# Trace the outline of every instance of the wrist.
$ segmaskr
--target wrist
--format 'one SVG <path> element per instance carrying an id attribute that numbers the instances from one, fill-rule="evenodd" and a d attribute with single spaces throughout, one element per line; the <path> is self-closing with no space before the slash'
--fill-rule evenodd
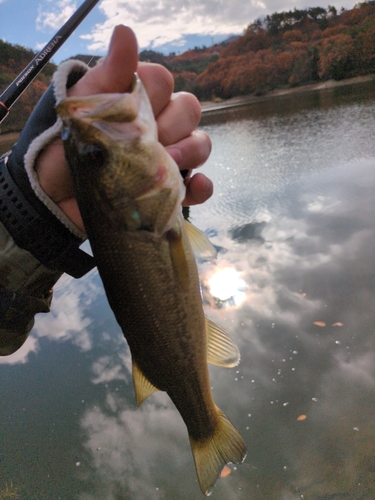
<path id="1" fill-rule="evenodd" d="M 61 133 L 62 121 L 56 117 L 55 104 L 66 96 L 67 88 L 75 83 L 87 70 L 87 66 L 78 61 L 70 61 L 60 66 L 54 77 L 53 85 L 49 88 L 35 109 L 12 152 L 0 159 L 0 202 L 1 206 L 0 219 L 18 247 L 29 252 L 41 263 L 53 271 L 66 272 L 78 278 L 94 267 L 93 258 L 78 248 L 85 238 L 85 234 L 60 208 L 43 188 L 39 181 L 36 163 L 38 158 Z M 53 160 L 49 166 L 53 170 L 55 166 Z"/>

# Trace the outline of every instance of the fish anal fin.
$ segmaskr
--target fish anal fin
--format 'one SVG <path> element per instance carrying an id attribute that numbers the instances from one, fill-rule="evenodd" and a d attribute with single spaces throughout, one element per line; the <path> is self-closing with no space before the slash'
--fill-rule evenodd
<path id="1" fill-rule="evenodd" d="M 204 233 L 189 222 L 185 219 L 185 226 L 188 237 L 194 253 L 197 257 L 206 260 L 211 260 L 217 258 L 217 252 L 215 248 Z"/>
<path id="2" fill-rule="evenodd" d="M 159 390 L 147 379 L 134 360 L 133 359 L 132 367 L 133 379 L 136 399 L 136 403 L 138 407 L 151 395 Z"/>
<path id="3" fill-rule="evenodd" d="M 217 325 L 207 318 L 206 319 L 207 347 L 207 361 L 212 364 L 223 367 L 230 368 L 237 366 L 240 360 L 240 354 L 238 348 L 231 338 L 221 329 Z"/>
<path id="4" fill-rule="evenodd" d="M 245 460 L 247 452 L 245 442 L 239 433 L 223 412 L 217 408 L 218 414 L 218 423 L 212 436 L 203 440 L 196 440 L 190 437 L 190 442 L 195 463 L 199 483 L 202 491 L 206 496 L 210 496 L 224 466 L 229 463 L 241 463 Z"/>

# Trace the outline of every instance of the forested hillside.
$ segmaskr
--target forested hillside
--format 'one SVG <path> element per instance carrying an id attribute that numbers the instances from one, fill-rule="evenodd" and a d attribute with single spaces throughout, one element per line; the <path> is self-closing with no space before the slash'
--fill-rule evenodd
<path id="1" fill-rule="evenodd" d="M 375 0 L 357 4 L 352 10 L 318 7 L 275 13 L 250 24 L 243 35 L 233 40 L 207 47 L 196 48 L 177 55 L 173 53 L 167 56 L 150 50 L 140 52 L 140 60 L 157 62 L 166 66 L 174 74 L 177 90 L 185 90 L 195 93 L 199 99 L 206 100 L 252 94 L 260 95 L 276 88 L 284 88 L 333 79 L 338 80 L 355 76 L 375 73 Z M 48 85 L 55 68 L 54 64 L 49 64 L 12 109 L 10 115 L 2 124 L 2 132 L 21 129 L 30 112 Z M 0 40 L 0 92 L 4 89 L 34 57 L 35 53 L 23 47 L 10 45 Z M 92 56 L 74 56 L 88 62 Z"/>
<path id="2" fill-rule="evenodd" d="M 48 86 L 52 75 L 56 68 L 54 64 L 48 63 L 43 70 L 13 106 L 8 116 L 1 125 L 1 132 L 16 131 L 21 129 L 35 105 Z M 35 56 L 36 52 L 21 46 L 7 43 L 0 40 L 0 93 L 4 91 L 7 87 L 19 74 Z"/>
<path id="3" fill-rule="evenodd" d="M 214 97 L 227 98 L 239 95 L 252 94 L 263 94 L 277 87 L 295 86 L 332 79 L 338 80 L 355 76 L 375 73 L 375 0 L 358 4 L 351 10 L 337 12 L 336 8 L 330 6 L 326 9 L 319 7 L 273 14 L 248 26 L 246 33 L 223 49 L 217 62 L 210 64 L 204 72 L 197 77 L 194 86 L 194 91 L 200 99 L 210 99 Z"/>
<path id="4" fill-rule="evenodd" d="M 181 54 L 177 55 L 174 52 L 167 56 L 161 53 L 150 50 L 145 50 L 140 53 L 140 61 L 149 61 L 165 65 L 172 73 L 175 79 L 175 91 L 184 90 L 194 92 L 196 84 L 197 76 L 204 72 L 208 66 L 218 60 L 222 51 L 228 45 L 227 41 L 222 43 L 214 45 L 210 47 L 196 47 Z"/>

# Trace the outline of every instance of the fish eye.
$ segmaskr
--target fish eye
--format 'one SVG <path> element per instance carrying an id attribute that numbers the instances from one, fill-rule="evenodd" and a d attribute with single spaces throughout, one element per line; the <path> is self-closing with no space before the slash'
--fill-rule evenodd
<path id="1" fill-rule="evenodd" d="M 97 144 L 90 143 L 88 144 L 83 144 L 79 150 L 80 154 L 85 157 L 86 160 L 89 161 L 95 165 L 100 166 L 104 164 L 106 160 L 107 156 L 107 152 L 104 148 Z"/>

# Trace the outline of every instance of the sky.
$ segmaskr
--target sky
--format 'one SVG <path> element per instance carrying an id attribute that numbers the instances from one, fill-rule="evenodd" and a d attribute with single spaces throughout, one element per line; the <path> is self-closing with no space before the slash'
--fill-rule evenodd
<path id="1" fill-rule="evenodd" d="M 118 24 L 125 24 L 131 27 L 136 33 L 140 50 L 150 49 L 168 54 L 172 52 L 180 53 L 191 48 L 218 43 L 232 35 L 241 35 L 248 25 L 260 17 L 277 12 L 320 6 L 325 8 L 329 5 L 333 5 L 339 10 L 343 7 L 350 10 L 357 2 L 353 0 L 128 0 L 101 0 L 54 56 L 52 60 L 56 63 L 79 54 L 105 55 L 113 28 Z M 18 44 L 37 51 L 41 50 L 84 0 L 0 0 L 0 39 L 13 44 Z"/>

